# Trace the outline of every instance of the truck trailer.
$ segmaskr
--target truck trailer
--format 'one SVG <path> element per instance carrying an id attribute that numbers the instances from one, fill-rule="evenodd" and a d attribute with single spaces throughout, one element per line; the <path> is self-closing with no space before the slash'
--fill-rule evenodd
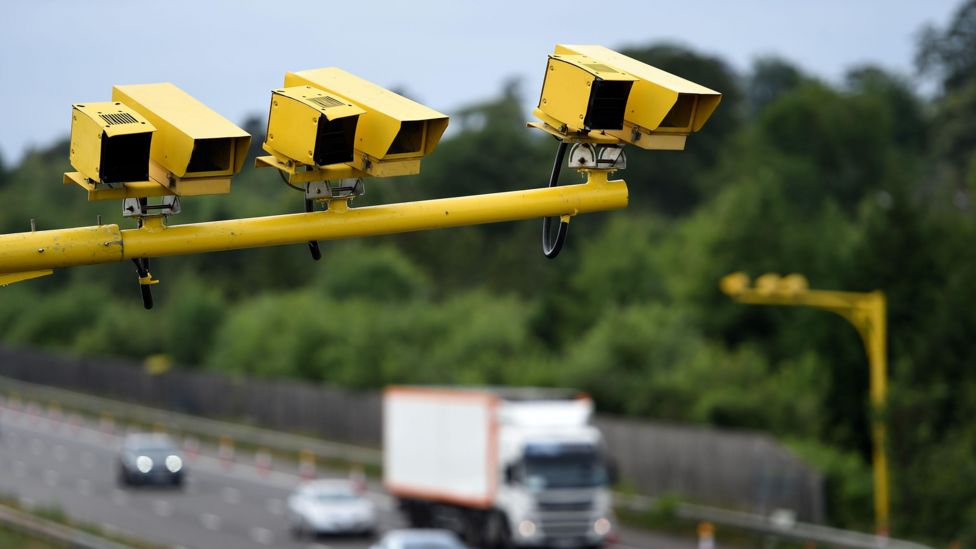
<path id="1" fill-rule="evenodd" d="M 471 545 L 486 547 L 600 547 L 615 533 L 609 486 L 613 477 L 600 432 L 590 424 L 594 404 L 588 396 L 565 390 L 393 386 L 384 392 L 384 483 L 412 527 L 437 527 L 455 531 Z"/>

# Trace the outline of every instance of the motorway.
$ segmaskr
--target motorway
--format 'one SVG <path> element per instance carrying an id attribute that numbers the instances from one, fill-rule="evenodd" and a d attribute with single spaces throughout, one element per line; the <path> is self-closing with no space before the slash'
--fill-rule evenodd
<path id="1" fill-rule="evenodd" d="M 336 537 L 296 540 L 290 536 L 285 515 L 285 500 L 302 479 L 293 470 L 257 468 L 251 459 L 222 460 L 205 450 L 195 455 L 187 455 L 187 479 L 183 489 L 158 488 L 122 489 L 116 485 L 116 454 L 122 435 L 100 429 L 76 416 L 65 417 L 41 415 L 41 411 L 7 407 L 5 402 L 0 413 L 0 494 L 13 496 L 29 507 L 57 507 L 70 517 L 136 538 L 172 547 L 200 549 L 290 547 L 314 549 L 369 547 L 373 539 Z M 690 549 L 695 545 L 690 541 L 627 529 L 621 532 L 621 541 L 613 546 L 623 549 L 645 548 Z M 377 505 L 380 532 L 403 526 L 392 499 L 371 482 L 366 495 Z"/>

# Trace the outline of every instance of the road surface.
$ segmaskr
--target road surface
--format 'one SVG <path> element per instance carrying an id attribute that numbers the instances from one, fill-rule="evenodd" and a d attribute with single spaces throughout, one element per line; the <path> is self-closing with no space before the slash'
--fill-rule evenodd
<path id="1" fill-rule="evenodd" d="M 286 466 L 279 470 L 257 469 L 250 456 L 235 462 L 219 459 L 211 452 L 204 451 L 195 456 L 187 454 L 187 478 L 183 490 L 164 488 L 120 489 L 116 483 L 115 459 L 121 436 L 103 430 L 74 416 L 69 419 L 44 415 L 38 410 L 14 409 L 2 406 L 0 413 L 0 493 L 16 497 L 27 506 L 57 507 L 70 517 L 138 538 L 172 547 L 208 549 L 263 549 L 270 547 L 320 549 L 337 548 L 368 548 L 373 540 L 354 537 L 344 538 L 336 537 L 296 540 L 289 534 L 285 513 L 285 500 L 302 479 Z M 616 547 L 623 548 L 693 549 L 693 542 L 625 529 Z M 382 492 L 378 485 L 370 484 L 367 495 L 377 506 L 380 532 L 404 526 L 391 498 Z"/>

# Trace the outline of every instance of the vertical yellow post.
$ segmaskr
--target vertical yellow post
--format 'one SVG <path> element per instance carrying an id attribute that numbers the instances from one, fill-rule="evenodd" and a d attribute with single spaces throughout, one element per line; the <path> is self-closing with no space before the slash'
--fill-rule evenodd
<path id="1" fill-rule="evenodd" d="M 810 290 L 806 278 L 795 273 L 784 277 L 773 274 L 765 274 L 758 278 L 753 288 L 747 274 L 739 272 L 724 276 L 720 283 L 721 290 L 739 303 L 767 305 L 802 306 L 817 308 L 833 312 L 847 319 L 859 332 L 867 355 L 869 366 L 869 396 L 871 407 L 872 466 L 873 478 L 875 526 L 878 535 L 887 536 L 890 530 L 890 507 L 889 478 L 886 447 L 885 407 L 887 390 L 886 301 L 883 292 L 877 291 L 865 293 L 817 290 Z"/>
<path id="2" fill-rule="evenodd" d="M 870 372 L 869 388 L 872 411 L 871 425 L 873 448 L 874 499 L 877 533 L 886 537 L 889 533 L 889 484 L 886 445 L 885 407 L 887 388 L 886 310 L 886 301 L 883 293 L 877 291 L 867 294 L 861 304 L 857 322 L 853 322 L 860 332 L 868 357 Z"/>

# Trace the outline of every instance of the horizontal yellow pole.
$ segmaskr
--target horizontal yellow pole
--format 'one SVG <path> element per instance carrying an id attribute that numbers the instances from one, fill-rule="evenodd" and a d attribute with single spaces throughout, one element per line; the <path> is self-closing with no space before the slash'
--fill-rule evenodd
<path id="1" fill-rule="evenodd" d="M 0 273 L 9 273 L 29 271 L 38 271 L 64 267 L 121 261 L 123 257 L 122 248 L 122 235 L 118 225 L 103 225 L 99 226 L 38 231 L 0 235 Z"/>
<path id="2" fill-rule="evenodd" d="M 594 171 L 583 184 L 347 209 L 342 202 L 334 201 L 328 211 L 209 222 L 168 227 L 150 218 L 143 228 L 124 230 L 115 225 L 0 235 L 0 273 L 43 270 L 71 266 L 115 262 L 133 258 L 158 257 L 301 243 L 313 240 L 331 240 L 389 234 L 554 216 L 569 215 L 625 208 L 628 202 L 627 184 L 622 180 L 608 181 L 606 172 Z"/>

